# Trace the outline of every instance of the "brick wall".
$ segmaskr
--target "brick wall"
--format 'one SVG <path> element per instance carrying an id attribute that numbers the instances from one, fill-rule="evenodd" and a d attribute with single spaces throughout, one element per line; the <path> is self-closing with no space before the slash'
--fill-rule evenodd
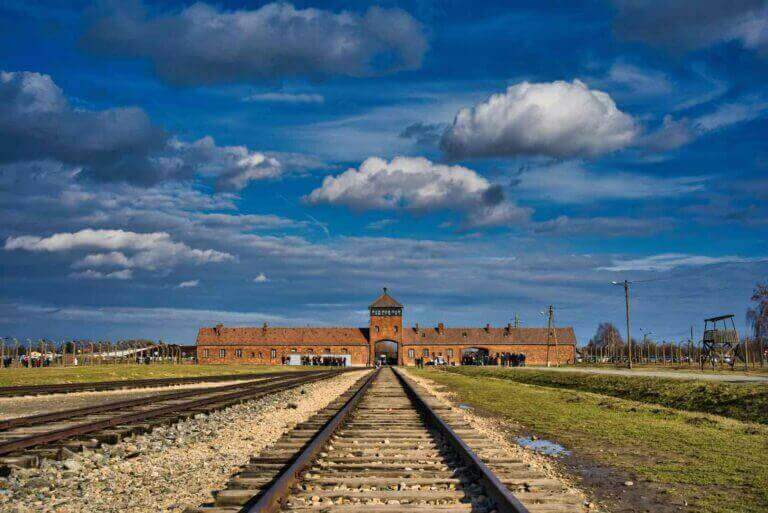
<path id="1" fill-rule="evenodd" d="M 424 357 L 426 361 L 432 360 L 439 355 L 448 363 L 455 363 L 459 365 L 461 361 L 463 349 L 477 347 L 473 345 L 409 345 L 401 347 L 401 357 L 403 365 L 415 365 L 415 358 Z M 487 349 L 490 356 L 504 352 L 520 354 L 526 354 L 526 365 L 547 365 L 547 345 L 490 345 L 481 347 Z M 560 364 L 573 363 L 575 358 L 575 348 L 571 345 L 558 345 L 557 352 L 559 356 L 558 360 Z M 549 349 L 549 355 L 550 363 L 555 364 L 555 348 L 553 344 Z M 425 350 L 430 355 L 425 357 Z"/>
<path id="2" fill-rule="evenodd" d="M 350 354 L 352 358 L 352 365 L 363 366 L 369 364 L 370 350 L 368 346 L 354 345 L 342 346 L 320 345 L 304 345 L 300 346 L 282 345 L 199 345 L 197 349 L 198 362 L 204 364 L 247 364 L 278 365 L 282 363 L 282 358 L 294 354 L 308 355 L 331 354 Z M 427 362 L 441 355 L 446 362 L 460 364 L 463 349 L 477 346 L 467 345 L 410 345 L 400 345 L 399 357 L 403 365 L 415 365 L 416 357 L 424 357 Z M 483 348 L 488 350 L 490 356 L 504 352 L 526 354 L 526 365 L 547 365 L 547 345 L 491 345 Z M 573 363 L 575 355 L 574 346 L 568 345 L 558 345 L 559 364 Z M 550 363 L 555 363 L 555 346 L 549 346 Z M 224 356 L 220 356 L 220 350 L 225 351 Z M 429 356 L 424 356 L 425 349 Z"/>
<path id="3" fill-rule="evenodd" d="M 240 363 L 247 364 L 280 365 L 283 358 L 292 354 L 311 355 L 332 354 L 336 355 L 351 354 L 353 365 L 367 365 L 369 353 L 368 346 L 352 345 L 340 346 L 320 345 L 304 345 L 298 346 L 282 345 L 197 345 L 197 354 L 198 362 L 202 364 L 235 364 Z M 226 353 L 221 357 L 222 350 Z"/>

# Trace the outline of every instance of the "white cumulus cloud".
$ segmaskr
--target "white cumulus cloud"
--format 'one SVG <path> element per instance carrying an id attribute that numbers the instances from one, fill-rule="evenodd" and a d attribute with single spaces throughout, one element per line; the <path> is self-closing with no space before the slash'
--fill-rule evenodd
<path id="1" fill-rule="evenodd" d="M 164 167 L 177 168 L 189 167 L 192 173 L 166 173 L 170 174 L 197 174 L 203 176 L 212 176 L 216 177 L 218 188 L 239 190 L 244 188 L 252 181 L 279 177 L 284 169 L 278 159 L 257 151 L 253 151 L 244 146 L 217 146 L 212 137 L 206 136 L 196 141 L 189 143 L 174 139 L 169 142 L 169 153 L 159 159 Z"/>
<path id="2" fill-rule="evenodd" d="M 178 284 L 176 288 L 193 288 L 198 286 L 200 282 L 199 280 L 191 280 L 187 281 L 184 281 Z"/>
<path id="3" fill-rule="evenodd" d="M 103 250 L 107 253 L 93 253 L 74 263 L 74 267 L 138 268 L 152 270 L 172 267 L 181 263 L 190 263 L 196 265 L 229 261 L 234 260 L 234 255 L 210 249 L 203 250 L 190 247 L 184 243 L 173 241 L 167 232 L 139 233 L 121 230 L 103 230 L 85 229 L 77 232 L 57 233 L 47 237 L 29 236 L 7 237 L 4 250 L 25 250 L 35 252 L 59 252 L 75 250 Z M 124 252 L 132 252 L 129 257 Z"/>
<path id="4" fill-rule="evenodd" d="M 450 126 L 443 135 L 441 146 L 448 155 L 455 158 L 474 157 L 496 157 L 526 155 L 540 155 L 556 157 L 596 156 L 626 147 L 634 141 L 639 131 L 638 125 L 631 116 L 619 110 L 612 98 L 605 92 L 590 89 L 580 79 L 572 82 L 558 81 L 550 83 L 533 83 L 525 82 L 511 86 L 503 93 L 493 95 L 489 99 L 470 108 L 461 109 Z"/>
<path id="5" fill-rule="evenodd" d="M 351 168 L 337 176 L 326 176 L 321 186 L 310 193 L 306 200 L 315 204 L 323 203 L 344 205 L 361 210 L 379 209 L 388 210 L 403 208 L 414 211 L 451 210 L 466 213 L 466 225 L 473 227 L 501 225 L 514 220 L 528 218 L 528 210 L 507 202 L 500 186 L 491 184 L 488 180 L 472 170 L 462 166 L 438 164 L 421 157 L 397 157 L 389 161 L 376 157 L 369 157 L 357 168 Z"/>
<path id="6" fill-rule="evenodd" d="M 128 280 L 132 278 L 132 272 L 130 269 L 126 269 L 119 271 L 115 271 L 106 273 L 89 269 L 82 272 L 75 273 L 71 273 L 70 277 L 78 279 L 101 280 Z"/>
<path id="7" fill-rule="evenodd" d="M 270 280 L 268 278 L 264 273 L 259 273 L 252 281 L 256 283 L 264 283 Z"/>

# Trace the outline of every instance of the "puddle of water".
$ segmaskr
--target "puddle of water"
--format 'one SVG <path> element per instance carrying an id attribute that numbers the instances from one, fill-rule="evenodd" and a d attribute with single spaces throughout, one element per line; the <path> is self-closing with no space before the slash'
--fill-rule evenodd
<path id="1" fill-rule="evenodd" d="M 567 450 L 562 446 L 553 442 L 543 439 L 534 439 L 530 437 L 518 437 L 516 440 L 518 444 L 525 448 L 527 448 L 539 453 L 551 456 L 559 456 L 570 455 L 570 451 Z"/>
<path id="2" fill-rule="evenodd" d="M 467 410 L 471 410 L 473 409 L 469 404 L 461 403 L 457 406 L 461 409 Z"/>

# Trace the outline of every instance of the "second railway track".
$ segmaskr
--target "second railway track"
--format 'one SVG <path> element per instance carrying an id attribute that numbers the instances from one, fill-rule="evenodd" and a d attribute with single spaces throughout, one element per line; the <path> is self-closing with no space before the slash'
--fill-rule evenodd
<path id="1" fill-rule="evenodd" d="M 355 513 L 362 511 L 376 513 L 418 512 L 423 513 L 560 513 L 585 511 L 581 497 L 569 491 L 563 484 L 503 450 L 498 444 L 475 430 L 458 414 L 438 402 L 399 371 L 385 368 L 361 380 L 349 391 L 256 456 L 229 481 L 227 488 L 214 493 L 214 502 L 206 506 L 188 509 L 187 513 Z"/>
<path id="2" fill-rule="evenodd" d="M 268 376 L 262 375 L 255 381 L 208 389 L 198 389 L 167 393 L 95 406 L 0 421 L 0 463 L 22 466 L 34 466 L 41 457 L 55 458 L 62 449 L 78 450 L 85 446 L 101 443 L 116 443 L 120 438 L 135 433 L 149 430 L 158 425 L 165 424 L 200 413 L 204 413 L 338 375 L 338 371 L 323 371 L 287 373 Z"/>
<path id="3" fill-rule="evenodd" d="M 81 383 L 47 384 L 8 386 L 0 387 L 0 397 L 18 397 L 83 392 L 146 388 L 154 388 L 199 383 L 252 380 L 287 374 L 284 370 L 278 372 L 220 375 L 165 378 L 138 379 L 128 380 L 91 382 Z"/>

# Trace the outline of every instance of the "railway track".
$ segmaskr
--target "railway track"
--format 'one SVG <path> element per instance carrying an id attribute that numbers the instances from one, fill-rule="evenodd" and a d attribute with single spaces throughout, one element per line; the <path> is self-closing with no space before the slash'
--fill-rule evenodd
<path id="1" fill-rule="evenodd" d="M 131 388 L 152 388 L 208 382 L 241 381 L 283 375 L 289 372 L 272 372 L 270 373 L 259 373 L 189 377 L 107 381 L 87 383 L 28 385 L 0 387 L 0 397 L 12 397 L 93 391 L 104 391 Z M 296 372 L 289 373 L 296 374 Z"/>
<path id="2" fill-rule="evenodd" d="M 74 451 L 104 443 L 116 443 L 122 438 L 135 433 L 147 431 L 160 424 L 166 424 L 201 413 L 206 413 L 239 403 L 332 377 L 344 371 L 323 370 L 297 373 L 293 372 L 268 376 L 261 374 L 259 380 L 209 389 L 188 390 L 95 406 L 0 421 L 0 463 L 8 465 L 35 466 L 41 457 L 55 458 L 61 455 L 63 449 Z"/>
<path id="3" fill-rule="evenodd" d="M 186 513 L 356 513 L 363 511 L 377 513 L 417 512 L 424 513 L 560 513 L 585 511 L 581 498 L 528 464 L 510 456 L 494 442 L 472 429 L 460 416 L 438 402 L 400 372 L 386 367 L 360 380 L 352 389 L 309 419 L 284 435 L 231 478 L 226 489 L 214 493 L 214 502 L 200 507 L 187 509 Z"/>

